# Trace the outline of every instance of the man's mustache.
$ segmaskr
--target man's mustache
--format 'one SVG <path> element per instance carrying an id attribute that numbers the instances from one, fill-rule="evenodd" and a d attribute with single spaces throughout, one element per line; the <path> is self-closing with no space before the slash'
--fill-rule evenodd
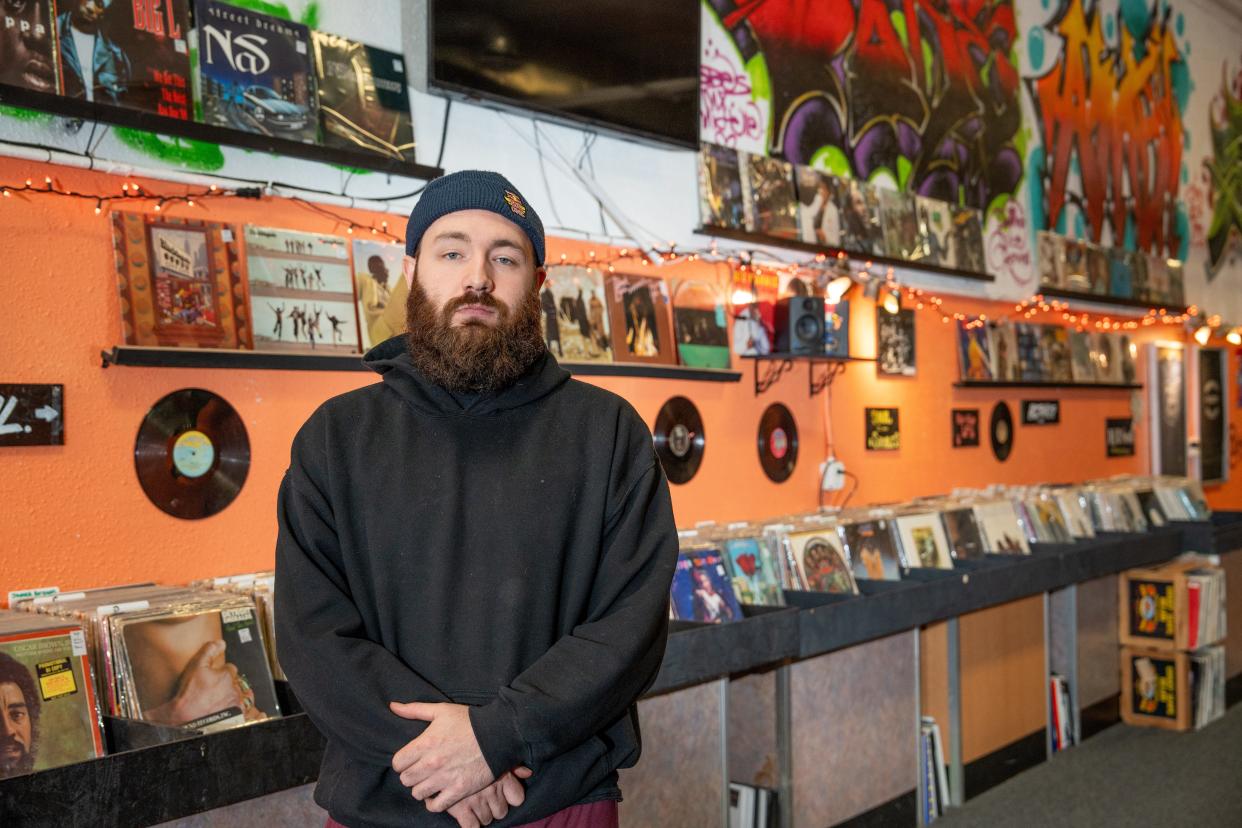
<path id="1" fill-rule="evenodd" d="M 508 306 L 488 293 L 468 292 L 447 302 L 443 310 L 443 315 L 446 320 L 451 318 L 454 313 L 460 308 L 473 305 L 485 307 L 496 310 L 501 319 L 506 318 L 509 312 Z"/>

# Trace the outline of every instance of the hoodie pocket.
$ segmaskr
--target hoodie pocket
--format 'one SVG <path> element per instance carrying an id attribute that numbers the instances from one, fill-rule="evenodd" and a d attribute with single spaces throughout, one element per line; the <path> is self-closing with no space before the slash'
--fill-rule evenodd
<path id="1" fill-rule="evenodd" d="M 445 694 L 453 703 L 471 706 L 483 706 L 490 703 L 496 699 L 498 694 L 495 692 L 475 691 L 469 690 L 444 690 Z"/>

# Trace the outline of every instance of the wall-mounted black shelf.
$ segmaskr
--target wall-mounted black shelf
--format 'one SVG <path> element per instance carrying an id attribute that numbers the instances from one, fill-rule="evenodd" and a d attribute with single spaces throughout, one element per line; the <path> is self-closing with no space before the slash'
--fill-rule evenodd
<path id="1" fill-rule="evenodd" d="M 1039 294 L 1048 297 L 1054 297 L 1110 305 L 1114 305 L 1125 308 L 1140 308 L 1145 310 L 1152 308 L 1162 308 L 1170 315 L 1176 316 L 1186 312 L 1186 307 L 1151 302 L 1144 300 L 1076 291 L 1053 287 L 1043 286 L 1038 289 Z"/>
<path id="2" fill-rule="evenodd" d="M 117 346 L 108 351 L 101 351 L 102 367 L 116 366 L 171 368 L 210 368 L 268 370 L 333 371 L 371 371 L 357 354 L 318 354 L 210 349 Z M 562 362 L 562 366 L 572 374 L 582 376 L 613 376 L 717 382 L 738 382 L 741 378 L 741 371 L 661 365 L 621 363 L 582 363 Z"/>
<path id="3" fill-rule="evenodd" d="M 1145 386 L 1135 383 L 1074 383 L 1031 381 L 961 381 L 954 383 L 954 388 L 1030 388 L 1055 389 L 1118 390 L 1140 390 Z"/>
<path id="4" fill-rule="evenodd" d="M 755 395 L 758 396 L 770 389 L 784 374 L 791 370 L 797 362 L 805 362 L 808 366 L 808 394 L 813 397 L 830 386 L 837 376 L 844 372 L 846 365 L 852 362 L 876 362 L 874 358 L 843 356 L 798 354 L 786 353 L 770 353 L 755 355 L 742 355 L 741 358 L 752 362 Z M 816 377 L 816 366 L 823 366 L 824 370 Z M 767 363 L 761 375 L 760 363 Z"/>
<path id="5" fill-rule="evenodd" d="M 957 278 L 989 282 L 995 281 L 995 277 L 990 274 L 954 269 L 920 261 L 910 261 L 899 258 L 857 252 L 808 243 L 797 240 L 771 236 L 729 228 L 707 225 L 696 227 L 694 232 L 698 234 L 767 246 L 776 247 L 823 255 L 834 258 L 843 253 L 851 259 L 898 267 L 907 267 Z"/>
<path id="6" fill-rule="evenodd" d="M 443 169 L 374 154 L 318 145 L 162 116 L 156 114 L 0 84 L 0 104 L 30 109 L 66 117 L 143 130 L 159 134 L 265 152 L 277 155 L 386 173 L 422 180 L 430 180 L 443 174 Z"/>

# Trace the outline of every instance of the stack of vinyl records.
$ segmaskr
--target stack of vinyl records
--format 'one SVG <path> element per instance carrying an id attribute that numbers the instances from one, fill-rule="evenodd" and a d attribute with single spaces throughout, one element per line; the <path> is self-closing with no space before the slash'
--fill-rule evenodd
<path id="1" fill-rule="evenodd" d="M 1189 656 L 1189 680 L 1191 696 L 1193 701 L 1193 728 L 1198 729 L 1220 718 L 1225 712 L 1226 659 L 1224 645 L 1218 645 L 1206 648 Z"/>
<path id="2" fill-rule="evenodd" d="M 766 828 L 778 824 L 776 792 L 768 788 L 730 782 L 730 803 L 728 828 Z"/>
<path id="3" fill-rule="evenodd" d="M 1058 752 L 1075 745 L 1074 722 L 1075 711 L 1070 695 L 1068 683 L 1063 677 L 1057 674 L 1052 674 L 1049 681 L 1052 718 L 1052 750 Z"/>
<path id="4" fill-rule="evenodd" d="M 24 613 L 0 611 L 0 702 L 4 710 L 6 729 L 0 745 L 0 779 L 86 760 L 104 755 L 101 720 L 82 626 L 73 621 Z"/>
<path id="5" fill-rule="evenodd" d="M 95 665 L 105 713 L 193 731 L 208 732 L 260 721 L 280 714 L 260 618 L 254 600 L 248 596 L 206 592 L 188 588 L 146 584 L 67 593 L 19 606 L 83 626 L 87 651 Z"/>
<path id="6" fill-rule="evenodd" d="M 275 600 L 273 571 L 262 571 L 254 573 L 217 577 L 191 583 L 196 588 L 250 596 L 254 601 L 267 646 L 269 664 L 274 678 L 280 682 L 286 679 L 277 659 L 274 619 Z"/>
<path id="7" fill-rule="evenodd" d="M 1193 650 L 1222 640 L 1226 634 L 1225 570 L 1214 567 L 1209 567 L 1185 572 L 1186 608 L 1186 643 L 1188 649 Z"/>
<path id="8" fill-rule="evenodd" d="M 948 782 L 941 733 L 938 725 L 932 717 L 922 716 L 920 726 L 920 751 L 919 756 L 920 774 L 923 781 L 923 796 L 920 806 L 923 816 L 922 824 L 930 824 L 943 814 L 949 800 Z"/>

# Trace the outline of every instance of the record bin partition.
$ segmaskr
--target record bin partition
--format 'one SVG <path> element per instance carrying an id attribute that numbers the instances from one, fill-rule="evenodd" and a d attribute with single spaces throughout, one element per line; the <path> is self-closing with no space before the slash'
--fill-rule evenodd
<path id="1" fill-rule="evenodd" d="M 701 687 L 711 693 L 709 683 L 766 669 L 776 676 L 777 707 L 778 742 L 783 715 L 788 722 L 791 663 L 885 640 L 940 620 L 953 621 L 962 614 L 1170 559 L 1185 549 L 1204 551 L 1242 550 L 1242 513 L 1218 513 L 1210 523 L 1182 523 L 1140 534 L 1106 534 L 1072 544 L 1034 545 L 1031 555 L 988 555 L 980 559 L 957 562 L 953 570 L 911 570 L 902 582 L 860 582 L 861 596 L 787 591 L 788 607 L 746 607 L 744 620 L 722 625 L 673 622 L 660 674 L 644 698 L 680 696 L 684 688 Z M 0 821 L 55 825 L 150 824 L 178 818 L 308 783 L 316 778 L 324 742 L 287 688 L 280 686 L 282 707 L 291 715 L 232 730 L 171 740 L 164 728 L 110 718 L 108 732 L 114 747 L 136 747 L 95 760 L 0 781 Z M 780 756 L 790 756 L 795 735 L 785 731 Z M 782 778 L 793 781 L 788 759 L 783 760 Z M 721 729 L 727 731 L 727 715 L 721 714 Z"/>

